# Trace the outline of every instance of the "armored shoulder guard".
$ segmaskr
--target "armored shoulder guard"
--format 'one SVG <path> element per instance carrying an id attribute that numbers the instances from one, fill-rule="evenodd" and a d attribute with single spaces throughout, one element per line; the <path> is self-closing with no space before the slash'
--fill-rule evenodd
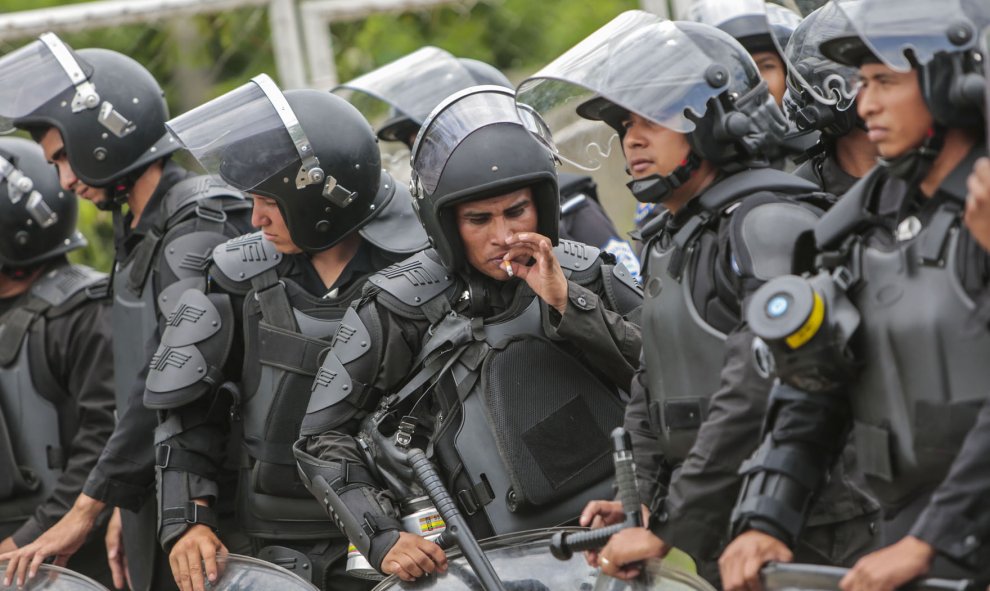
<path id="1" fill-rule="evenodd" d="M 792 273 L 795 249 L 801 235 L 812 231 L 821 212 L 806 205 L 770 194 L 762 194 L 746 200 L 733 212 L 729 224 L 729 235 L 733 269 L 741 277 L 765 281 L 777 276 Z"/>
<path id="2" fill-rule="evenodd" d="M 559 243 L 554 249 L 554 253 L 566 275 L 585 271 L 593 267 L 598 261 L 602 251 L 596 247 L 582 243 L 564 239 L 560 239 Z"/>
<path id="3" fill-rule="evenodd" d="M 47 316 L 56 316 L 75 307 L 82 300 L 97 299 L 108 296 L 108 276 L 83 265 L 63 265 L 55 268 L 45 273 L 32 285 L 31 290 L 32 295 L 44 301 L 50 306 Z"/>
<path id="4" fill-rule="evenodd" d="M 392 195 L 379 213 L 359 230 L 360 236 L 379 249 L 387 253 L 402 255 L 408 255 L 429 248 L 428 238 L 413 209 L 412 198 L 407 188 L 395 182 L 388 173 L 382 171 L 382 190 L 390 191 Z"/>
<path id="5" fill-rule="evenodd" d="M 614 265 L 601 265 L 601 273 L 603 288 L 611 304 L 612 309 L 624 316 L 642 305 L 643 295 L 642 287 L 623 263 L 618 262 Z"/>
<path id="6" fill-rule="evenodd" d="M 846 238 L 862 229 L 872 217 L 868 209 L 871 198 L 879 184 L 886 178 L 885 169 L 876 166 L 852 186 L 842 197 L 817 223 L 814 232 L 816 246 L 821 250 L 832 250 L 839 247 Z"/>
<path id="7" fill-rule="evenodd" d="M 433 250 L 424 250 L 398 263 L 392 265 L 371 276 L 369 280 L 370 286 L 389 296 L 404 307 L 417 308 L 439 296 L 454 284 L 454 280 L 441 263 L 431 256 Z"/>
<path id="8" fill-rule="evenodd" d="M 213 267 L 211 271 L 211 277 L 227 290 L 233 293 L 246 293 L 250 288 L 251 279 L 277 266 L 284 259 L 273 244 L 265 239 L 260 231 L 232 239 L 215 247 L 212 254 Z"/>
<path id="9" fill-rule="evenodd" d="M 197 215 L 212 218 L 221 223 L 225 221 L 225 208 L 216 209 L 201 203 L 207 200 L 225 200 L 235 202 L 238 209 L 251 207 L 250 203 L 245 198 L 243 193 L 209 175 L 199 175 L 187 178 L 175 184 L 165 195 L 163 199 L 163 205 L 166 223 L 170 225 L 179 217 L 180 222 L 182 217 L 180 213 L 189 208 L 195 207 Z"/>
<path id="10" fill-rule="evenodd" d="M 159 347 L 151 360 L 144 398 L 145 407 L 157 410 L 182 406 L 211 391 L 223 383 L 222 367 L 228 356 L 233 342 L 233 309 L 227 294 L 205 294 L 194 289 L 185 291 L 168 317 Z"/>

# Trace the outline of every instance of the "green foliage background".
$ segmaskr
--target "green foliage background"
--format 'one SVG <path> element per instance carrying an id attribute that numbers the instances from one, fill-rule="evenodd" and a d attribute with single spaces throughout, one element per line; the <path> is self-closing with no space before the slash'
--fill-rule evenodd
<path id="1" fill-rule="evenodd" d="M 505 71 L 514 82 L 544 65 L 622 11 L 639 7 L 638 0 L 597 0 L 593 2 L 568 0 L 497 0 L 466 6 L 452 6 L 414 13 L 376 15 L 365 20 L 330 25 L 340 80 L 347 80 L 430 43 L 457 55 L 486 61 Z M 180 113 L 242 84 L 261 71 L 276 75 L 269 32 L 267 9 L 263 6 L 166 22 L 98 29 L 79 33 L 58 32 L 73 48 L 104 47 L 127 53 L 146 66 L 162 82 L 173 114 Z M 82 202 L 79 225 L 90 241 L 89 247 L 74 254 L 76 260 L 107 271 L 112 261 L 112 233 L 109 214 Z M 61 0 L 0 0 L 3 13 L 79 2 Z M 0 53 L 7 53 L 32 39 L 0 41 Z"/>

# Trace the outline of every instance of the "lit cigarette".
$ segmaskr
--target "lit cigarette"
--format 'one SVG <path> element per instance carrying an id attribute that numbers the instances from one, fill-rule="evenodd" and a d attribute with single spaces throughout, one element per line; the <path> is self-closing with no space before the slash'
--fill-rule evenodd
<path id="1" fill-rule="evenodd" d="M 512 261 L 506 260 L 502 262 L 502 266 L 508 275 L 510 277 L 514 277 L 514 274 L 511 262 Z"/>

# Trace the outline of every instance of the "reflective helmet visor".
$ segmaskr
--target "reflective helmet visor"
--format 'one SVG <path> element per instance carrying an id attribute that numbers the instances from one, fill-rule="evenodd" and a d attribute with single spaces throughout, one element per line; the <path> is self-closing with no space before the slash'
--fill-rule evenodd
<path id="1" fill-rule="evenodd" d="M 54 34 L 46 33 L 40 38 L 0 58 L 0 125 L 7 121 L 5 130 L 9 128 L 9 121 L 28 115 L 55 97 L 74 86 L 79 88 L 87 84 L 88 72 L 71 51 Z M 98 106 L 98 97 L 87 98 L 79 94 L 71 107 L 76 110 Z"/>
<path id="2" fill-rule="evenodd" d="M 250 191 L 301 158 L 296 143 L 284 121 L 284 117 L 296 118 L 282 96 L 281 113 L 260 84 L 253 80 L 236 89 L 167 122 L 166 127 L 209 173 L 216 175 L 224 181 L 244 191 Z M 287 183 L 296 182 L 294 177 L 287 179 Z"/>
<path id="3" fill-rule="evenodd" d="M 487 126 L 502 123 L 516 124 L 525 128 L 554 150 L 548 128 L 538 115 L 528 109 L 518 108 L 512 90 L 496 86 L 476 86 L 459 92 L 443 101 L 425 121 L 412 151 L 412 165 L 420 184 L 427 193 L 431 193 L 436 189 L 445 166 L 451 155 L 464 139 L 477 130 Z"/>
<path id="4" fill-rule="evenodd" d="M 455 92 L 478 84 L 464 65 L 450 53 L 436 47 L 428 46 L 338 86 L 332 90 L 356 106 L 370 121 L 379 122 L 386 117 L 406 116 L 417 125 L 421 125 L 429 113 L 444 99 Z"/>
<path id="5" fill-rule="evenodd" d="M 863 41 L 872 54 L 889 67 L 900 72 L 909 72 L 913 66 L 911 59 L 920 65 L 926 65 L 939 52 L 957 52 L 976 48 L 978 36 L 977 26 L 985 26 L 990 18 L 990 7 L 982 0 L 848 0 L 837 3 L 858 37 Z"/>
<path id="6" fill-rule="evenodd" d="M 724 42 L 735 43 L 724 33 L 712 27 L 689 25 L 698 29 L 690 36 L 680 29 L 679 24 L 642 11 L 628 11 L 617 17 L 522 83 L 517 94 L 518 101 L 531 107 L 548 122 L 558 145 L 562 147 L 561 159 L 584 170 L 597 170 L 612 153 L 617 141 L 616 133 L 605 133 L 607 138 L 589 142 L 571 141 L 575 136 L 586 138 L 588 130 L 599 127 L 579 121 L 575 115 L 578 108 L 597 97 L 627 112 L 633 112 L 671 130 L 687 134 L 696 128 L 692 117 L 699 118 L 705 114 L 709 100 L 725 91 L 734 77 L 758 80 L 758 72 L 748 55 L 742 54 L 728 63 L 725 54 L 711 55 L 712 48 L 725 48 Z"/>

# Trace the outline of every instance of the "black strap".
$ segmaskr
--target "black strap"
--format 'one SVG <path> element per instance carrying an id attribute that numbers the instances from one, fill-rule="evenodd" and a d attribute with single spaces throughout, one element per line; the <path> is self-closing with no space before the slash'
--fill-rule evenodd
<path id="1" fill-rule="evenodd" d="M 191 526 L 198 524 L 207 526 L 215 532 L 218 532 L 219 521 L 216 513 L 211 507 L 199 505 L 189 500 L 184 507 L 180 507 L 166 508 L 162 510 L 161 517 L 161 523 L 162 527 L 170 525 L 186 523 Z"/>
<path id="2" fill-rule="evenodd" d="M 261 322 L 259 326 L 259 360 L 261 364 L 280 368 L 295 373 L 308 376 L 315 376 L 320 366 L 319 355 L 330 346 L 329 342 Z"/>
<path id="3" fill-rule="evenodd" d="M 162 236 L 156 229 L 152 228 L 148 232 L 135 248 L 130 257 L 132 266 L 128 278 L 128 288 L 135 294 L 141 294 L 145 284 Z"/>
<path id="4" fill-rule="evenodd" d="M 284 283 L 279 278 L 275 269 L 269 269 L 251 279 L 254 290 L 254 296 L 258 303 L 265 322 L 273 326 L 292 332 L 300 332 L 289 300 Z"/>
<path id="5" fill-rule="evenodd" d="M 166 444 L 160 444 L 155 448 L 156 466 L 163 470 L 170 470 L 186 472 L 210 479 L 214 478 L 218 469 L 216 463 L 211 459 L 203 455 Z"/>

